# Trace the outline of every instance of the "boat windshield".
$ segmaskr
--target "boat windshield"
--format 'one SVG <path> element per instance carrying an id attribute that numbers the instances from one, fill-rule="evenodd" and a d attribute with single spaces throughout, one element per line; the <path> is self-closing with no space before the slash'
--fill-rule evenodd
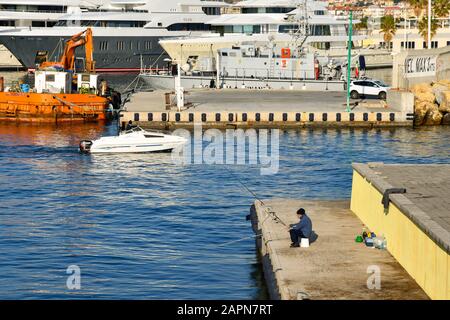
<path id="1" fill-rule="evenodd" d="M 132 128 L 128 130 L 127 129 L 125 133 L 139 132 L 144 131 L 141 127 L 137 126 Z"/>

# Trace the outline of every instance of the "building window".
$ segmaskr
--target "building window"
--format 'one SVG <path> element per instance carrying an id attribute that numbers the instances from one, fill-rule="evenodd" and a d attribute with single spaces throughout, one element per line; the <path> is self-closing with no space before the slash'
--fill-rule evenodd
<path id="1" fill-rule="evenodd" d="M 413 41 L 410 41 L 406 42 L 406 49 L 415 49 L 415 42 Z"/>
<path id="2" fill-rule="evenodd" d="M 438 48 L 438 41 L 431 41 L 431 48 Z M 424 49 L 428 48 L 428 43 L 424 41 L 423 44 L 423 48 L 426 48 Z"/>
<path id="3" fill-rule="evenodd" d="M 393 42 L 385 43 L 387 42 L 381 42 L 380 44 L 381 48 L 386 49 L 392 49 L 393 47 Z"/>

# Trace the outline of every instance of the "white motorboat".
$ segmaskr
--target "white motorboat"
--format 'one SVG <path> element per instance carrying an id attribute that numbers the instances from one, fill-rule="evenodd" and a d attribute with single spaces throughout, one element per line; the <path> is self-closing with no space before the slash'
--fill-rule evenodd
<path id="1" fill-rule="evenodd" d="M 138 153 L 164 151 L 168 151 L 173 149 L 186 143 L 187 139 L 179 136 L 169 135 L 154 131 L 146 131 L 139 127 L 135 127 L 130 130 L 125 131 L 116 136 L 102 137 L 97 140 L 82 140 L 79 145 L 80 152 L 85 153 Z"/>

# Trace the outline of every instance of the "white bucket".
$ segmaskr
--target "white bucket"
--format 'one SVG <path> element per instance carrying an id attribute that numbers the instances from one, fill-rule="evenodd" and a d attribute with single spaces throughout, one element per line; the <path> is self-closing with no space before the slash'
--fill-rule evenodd
<path id="1" fill-rule="evenodd" d="M 309 247 L 309 239 L 307 238 L 301 238 L 300 247 L 306 248 Z"/>

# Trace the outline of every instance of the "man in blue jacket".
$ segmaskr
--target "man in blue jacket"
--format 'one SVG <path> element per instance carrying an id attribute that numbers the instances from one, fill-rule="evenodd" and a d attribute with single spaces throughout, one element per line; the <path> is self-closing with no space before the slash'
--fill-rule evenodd
<path id="1" fill-rule="evenodd" d="M 299 247 L 299 239 L 302 238 L 308 238 L 308 240 L 311 236 L 312 230 L 312 223 L 311 219 L 307 216 L 304 208 L 300 208 L 297 212 L 297 215 L 300 221 L 296 224 L 291 225 L 291 227 L 289 230 L 290 235 L 291 239 L 292 242 L 291 247 Z"/>

